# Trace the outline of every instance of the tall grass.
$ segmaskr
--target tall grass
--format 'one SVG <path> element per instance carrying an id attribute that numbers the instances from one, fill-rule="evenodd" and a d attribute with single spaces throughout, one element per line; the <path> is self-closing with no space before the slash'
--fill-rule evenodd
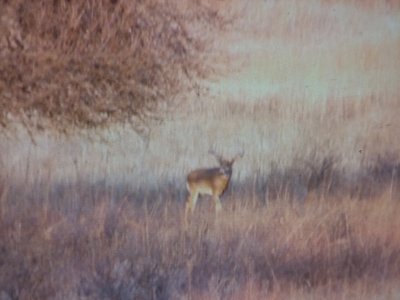
<path id="1" fill-rule="evenodd" d="M 311 193 L 303 203 L 283 198 L 263 204 L 253 201 L 250 192 L 239 197 L 232 193 L 227 196 L 222 213 L 215 218 L 211 199 L 203 198 L 187 226 L 183 221 L 183 205 L 165 191 L 157 195 L 134 195 L 122 187 L 106 189 L 100 186 L 63 187 L 32 190 L 23 190 L 3 185 L 1 199 L 1 240 L 2 260 L 0 276 L 0 292 L 12 298 L 27 299 L 132 299 L 214 299 L 313 298 L 335 299 L 339 296 L 346 298 L 363 299 L 372 295 L 386 299 L 395 298 L 399 288 L 394 284 L 400 275 L 400 223 L 397 216 L 400 212 L 398 197 L 391 196 L 389 189 L 377 197 L 356 199 L 347 196 L 321 197 Z"/>
<path id="2" fill-rule="evenodd" d="M 148 129 L 146 135 L 139 136 L 129 128 L 116 125 L 102 131 L 81 131 L 77 136 L 41 131 L 28 134 L 10 117 L 8 126 L 15 128 L 1 141 L 0 223 L 0 298 L 9 299 L 361 299 L 397 299 L 400 292 L 398 285 L 400 265 L 399 176 L 399 109 L 398 68 L 400 64 L 396 15 L 398 8 L 396 2 L 370 1 L 331 1 L 320 4 L 309 2 L 260 1 L 243 8 L 243 17 L 231 33 L 220 38 L 219 44 L 235 64 L 231 76 L 210 85 L 210 97 L 201 101 L 190 99 L 169 119 Z M 184 224 L 185 176 L 192 168 L 215 166 L 214 157 L 206 155 L 211 145 L 227 157 L 244 148 L 245 156 L 235 164 L 232 182 L 223 201 L 223 212 L 216 217 L 211 199 L 202 197 L 189 223 Z"/>

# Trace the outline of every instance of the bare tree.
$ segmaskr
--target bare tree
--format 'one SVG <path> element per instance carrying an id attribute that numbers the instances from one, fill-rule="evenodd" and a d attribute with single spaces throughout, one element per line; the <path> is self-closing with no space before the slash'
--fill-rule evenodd
<path id="1" fill-rule="evenodd" d="M 52 128 L 63 131 L 78 128 L 89 128 L 106 126 L 117 123 L 143 124 L 151 120 L 160 120 L 176 103 L 182 93 L 189 91 L 201 92 L 199 79 L 207 78 L 215 69 L 212 62 L 217 57 L 211 54 L 210 47 L 216 33 L 224 27 L 224 18 L 215 10 L 194 0 L 172 2 L 156 0 L 136 1 L 125 0 L 75 1 L 62 0 L 42 1 L 19 0 L 15 1 L 3 1 L 0 5 L 0 49 L 0 123 L 4 128 L 11 117 L 23 122 L 27 127 Z"/>

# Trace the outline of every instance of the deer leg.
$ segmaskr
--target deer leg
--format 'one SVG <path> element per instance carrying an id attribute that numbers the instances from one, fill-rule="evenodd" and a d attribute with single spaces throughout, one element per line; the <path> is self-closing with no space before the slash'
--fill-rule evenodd
<path id="1" fill-rule="evenodd" d="M 190 191 L 190 194 L 187 200 L 186 205 L 185 214 L 187 214 L 190 209 L 191 214 L 192 212 L 193 214 L 195 207 L 198 197 L 199 193 L 198 192 L 192 193 Z"/>
<path id="2" fill-rule="evenodd" d="M 219 198 L 218 194 L 214 194 L 213 197 L 215 204 L 215 209 L 217 213 L 222 210 L 222 207 L 221 202 Z"/>

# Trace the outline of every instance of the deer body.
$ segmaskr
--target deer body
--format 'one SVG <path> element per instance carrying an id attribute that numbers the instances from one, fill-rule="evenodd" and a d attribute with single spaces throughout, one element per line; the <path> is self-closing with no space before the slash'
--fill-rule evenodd
<path id="1" fill-rule="evenodd" d="M 210 151 L 211 154 L 215 155 L 221 167 L 213 168 L 204 168 L 195 170 L 189 173 L 187 177 L 187 187 L 190 194 L 187 200 L 185 213 L 194 212 L 195 207 L 199 194 L 211 195 L 215 203 L 215 208 L 216 212 L 220 211 L 222 208 L 221 202 L 219 197 L 225 192 L 229 184 L 232 174 L 232 165 L 238 157 L 242 157 L 244 153 L 239 154 L 229 161 L 224 159 L 220 156 L 216 155 L 214 151 Z"/>

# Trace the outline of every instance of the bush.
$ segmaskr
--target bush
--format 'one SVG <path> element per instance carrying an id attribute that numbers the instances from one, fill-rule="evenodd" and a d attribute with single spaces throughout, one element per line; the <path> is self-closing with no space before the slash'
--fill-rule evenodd
<path id="1" fill-rule="evenodd" d="M 182 91 L 202 91 L 197 80 L 206 77 L 213 71 L 212 64 L 213 56 L 208 53 L 214 33 L 223 27 L 223 18 L 215 11 L 195 1 L 188 0 L 184 8 L 183 2 L 172 3 L 155 0 L 145 1 L 116 0 L 112 1 L 35 1 L 21 0 L 17 1 L 3 1 L 0 5 L 0 31 L 5 33 L 0 41 L 0 123 L 4 128 L 10 120 L 22 121 L 28 129 L 33 125 L 40 129 L 50 127 L 64 131 L 73 128 L 89 128 L 109 125 L 113 123 L 132 123 L 135 129 L 151 120 L 160 120 L 175 106 Z"/>

